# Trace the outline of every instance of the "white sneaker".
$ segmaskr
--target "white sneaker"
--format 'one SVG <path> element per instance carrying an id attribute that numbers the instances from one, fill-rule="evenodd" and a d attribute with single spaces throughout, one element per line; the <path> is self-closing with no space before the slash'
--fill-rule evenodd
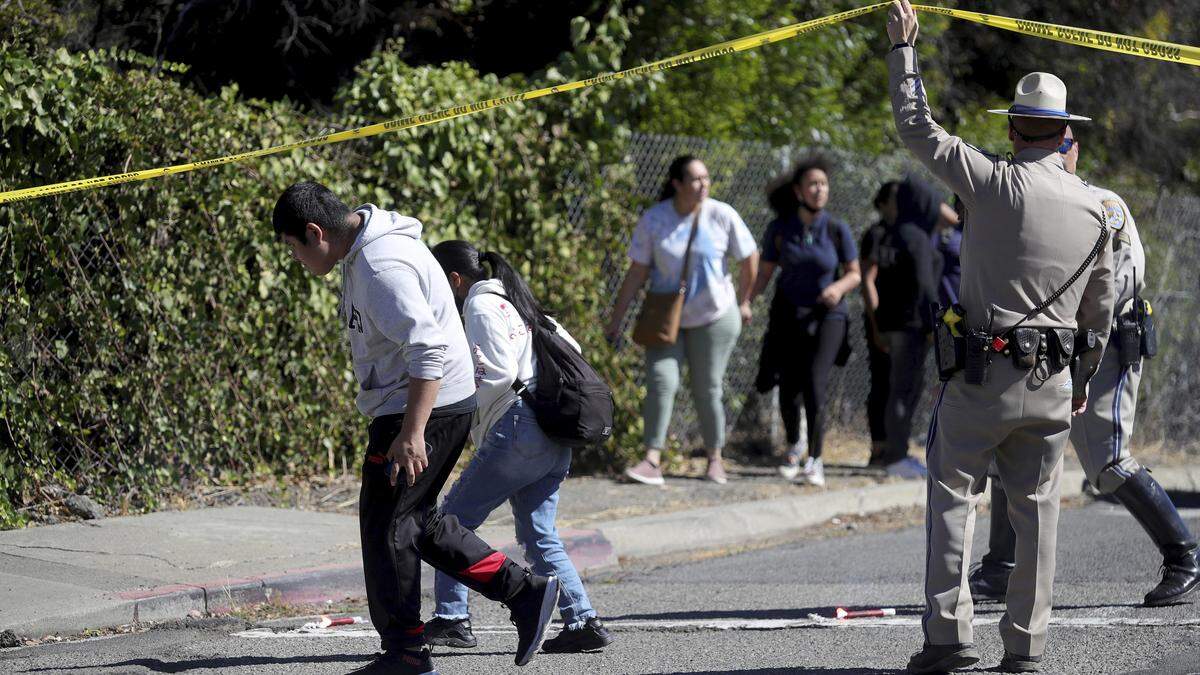
<path id="1" fill-rule="evenodd" d="M 825 480 L 822 460 L 819 458 L 814 458 L 810 457 L 806 462 L 803 469 L 797 478 L 797 482 L 810 484 L 816 486 L 825 486 Z"/>
<path id="2" fill-rule="evenodd" d="M 911 457 L 907 457 L 887 465 L 886 470 L 888 476 L 906 479 L 925 479 L 928 475 L 928 469 L 918 460 Z"/>
<path id="3" fill-rule="evenodd" d="M 795 480 L 801 469 L 800 454 L 794 453 L 789 451 L 786 456 L 787 461 L 777 467 L 778 473 L 786 480 L 790 481 Z"/>

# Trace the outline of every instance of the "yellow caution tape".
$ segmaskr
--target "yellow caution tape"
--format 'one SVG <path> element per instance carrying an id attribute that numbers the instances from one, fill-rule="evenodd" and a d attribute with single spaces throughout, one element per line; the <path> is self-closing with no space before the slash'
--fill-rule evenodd
<path id="1" fill-rule="evenodd" d="M 189 163 L 26 188 L 0 193 L 0 204 L 156 178 L 304 148 L 320 146 L 433 124 L 525 101 L 586 88 L 609 82 L 661 71 L 790 39 L 825 26 L 851 19 L 889 6 L 891 2 L 880 2 L 820 18 L 763 32 L 628 69 L 591 78 L 421 114 L 232 155 Z M 918 10 L 945 15 L 1034 36 L 1138 56 L 1200 66 L 1200 48 L 1089 30 L 1021 20 L 960 10 L 918 5 L 914 5 Z"/>
<path id="2" fill-rule="evenodd" d="M 1200 47 L 1189 46 L 1099 31 L 1006 17 L 962 10 L 913 4 L 916 10 L 944 15 L 992 27 L 1065 43 L 1135 56 L 1191 65 L 1200 67 Z"/>
<path id="3" fill-rule="evenodd" d="M 789 39 L 824 26 L 866 14 L 887 6 L 888 1 L 875 4 L 725 42 L 640 66 L 587 79 L 444 109 L 247 152 L 196 162 L 155 169 L 143 170 L 22 189 L 0 193 L 0 204 L 76 191 L 151 179 L 298 149 L 325 145 L 428 125 L 524 101 L 586 88 L 617 80 L 661 71 Z"/>

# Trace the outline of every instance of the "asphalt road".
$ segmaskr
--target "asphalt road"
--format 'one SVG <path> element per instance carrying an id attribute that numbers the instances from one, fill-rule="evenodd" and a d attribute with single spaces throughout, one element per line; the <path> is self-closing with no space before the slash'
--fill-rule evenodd
<path id="1" fill-rule="evenodd" d="M 802 542 L 720 558 L 656 567 L 640 566 L 588 580 L 593 601 L 615 632 L 616 643 L 599 655 L 540 656 L 524 670 L 512 666 L 515 636 L 501 608 L 479 599 L 473 608 L 480 645 L 476 650 L 437 651 L 435 661 L 443 675 L 462 673 L 901 673 L 909 654 L 920 646 L 921 574 L 924 553 L 923 528 L 910 527 L 897 531 Z M 1100 503 L 1063 512 L 1055 607 L 1044 671 L 1054 673 L 1200 673 L 1200 604 L 1157 609 L 1139 607 L 1140 598 L 1153 584 L 1160 560 L 1135 522 L 1119 508 Z M 378 644 L 361 626 L 328 630 L 329 634 L 297 635 L 298 619 L 255 626 L 228 620 L 207 620 L 130 635 L 0 651 L 0 671 L 18 673 L 72 672 L 87 673 L 343 673 L 366 663 Z M 1003 652 L 995 626 L 1002 608 L 991 603 L 977 607 L 976 641 L 984 655 L 979 672 L 994 668 Z M 894 620 L 848 620 L 839 624 L 827 619 L 838 606 L 897 608 Z M 1200 528 L 1200 511 L 1186 511 L 1192 529 Z M 981 539 L 988 527 L 981 518 L 976 529 Z"/>

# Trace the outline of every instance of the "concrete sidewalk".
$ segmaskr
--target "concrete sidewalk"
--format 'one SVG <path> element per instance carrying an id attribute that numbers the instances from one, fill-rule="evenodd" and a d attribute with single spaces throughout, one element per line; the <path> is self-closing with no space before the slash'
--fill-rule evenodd
<path id="1" fill-rule="evenodd" d="M 357 517 L 340 514 L 256 507 L 234 507 L 158 513 L 0 532 L 0 628 L 31 638 L 54 633 L 68 634 L 142 621 L 185 617 L 191 612 L 218 612 L 263 602 L 314 603 L 364 596 Z M 830 489 L 796 488 L 765 476 L 748 476 L 724 488 L 687 479 L 669 479 L 666 489 L 616 484 L 602 479 L 570 479 L 563 485 L 560 529 L 568 551 L 582 573 L 614 568 L 620 560 L 725 547 L 777 536 L 825 522 L 836 515 L 874 513 L 891 508 L 924 504 L 924 481 L 883 481 L 859 477 L 830 479 Z M 519 560 L 522 555 L 513 542 L 511 514 L 502 509 L 478 531 L 483 538 Z M 1200 492 L 1200 468 L 1159 468 L 1154 475 L 1170 490 Z M 1063 496 L 1078 495 L 1083 474 L 1075 468 L 1063 476 Z"/>

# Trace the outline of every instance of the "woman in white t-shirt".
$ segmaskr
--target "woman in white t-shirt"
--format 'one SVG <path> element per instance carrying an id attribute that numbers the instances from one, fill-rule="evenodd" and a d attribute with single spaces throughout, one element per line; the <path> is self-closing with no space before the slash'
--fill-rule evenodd
<path id="1" fill-rule="evenodd" d="M 633 235 L 629 251 L 630 263 L 605 332 L 611 341 L 620 336 L 627 309 L 636 295 L 649 279 L 651 292 L 670 292 L 678 287 L 684 267 L 684 257 L 693 224 L 698 212 L 697 232 L 691 249 L 689 275 L 679 337 L 674 345 L 646 349 L 646 398 L 643 405 L 645 458 L 625 472 L 630 479 L 655 486 L 663 483 L 660 464 L 683 362 L 688 363 L 692 393 L 708 458 L 706 478 L 722 485 L 727 480 L 720 456 L 725 442 L 725 417 L 722 397 L 725 369 L 743 324 L 752 319 L 747 298 L 757 272 L 758 252 L 754 237 L 732 206 L 708 197 L 711 180 L 705 163 L 688 154 L 672 161 L 659 201 L 641 216 Z M 736 291 L 726 264 L 730 257 L 741 262 Z"/>

